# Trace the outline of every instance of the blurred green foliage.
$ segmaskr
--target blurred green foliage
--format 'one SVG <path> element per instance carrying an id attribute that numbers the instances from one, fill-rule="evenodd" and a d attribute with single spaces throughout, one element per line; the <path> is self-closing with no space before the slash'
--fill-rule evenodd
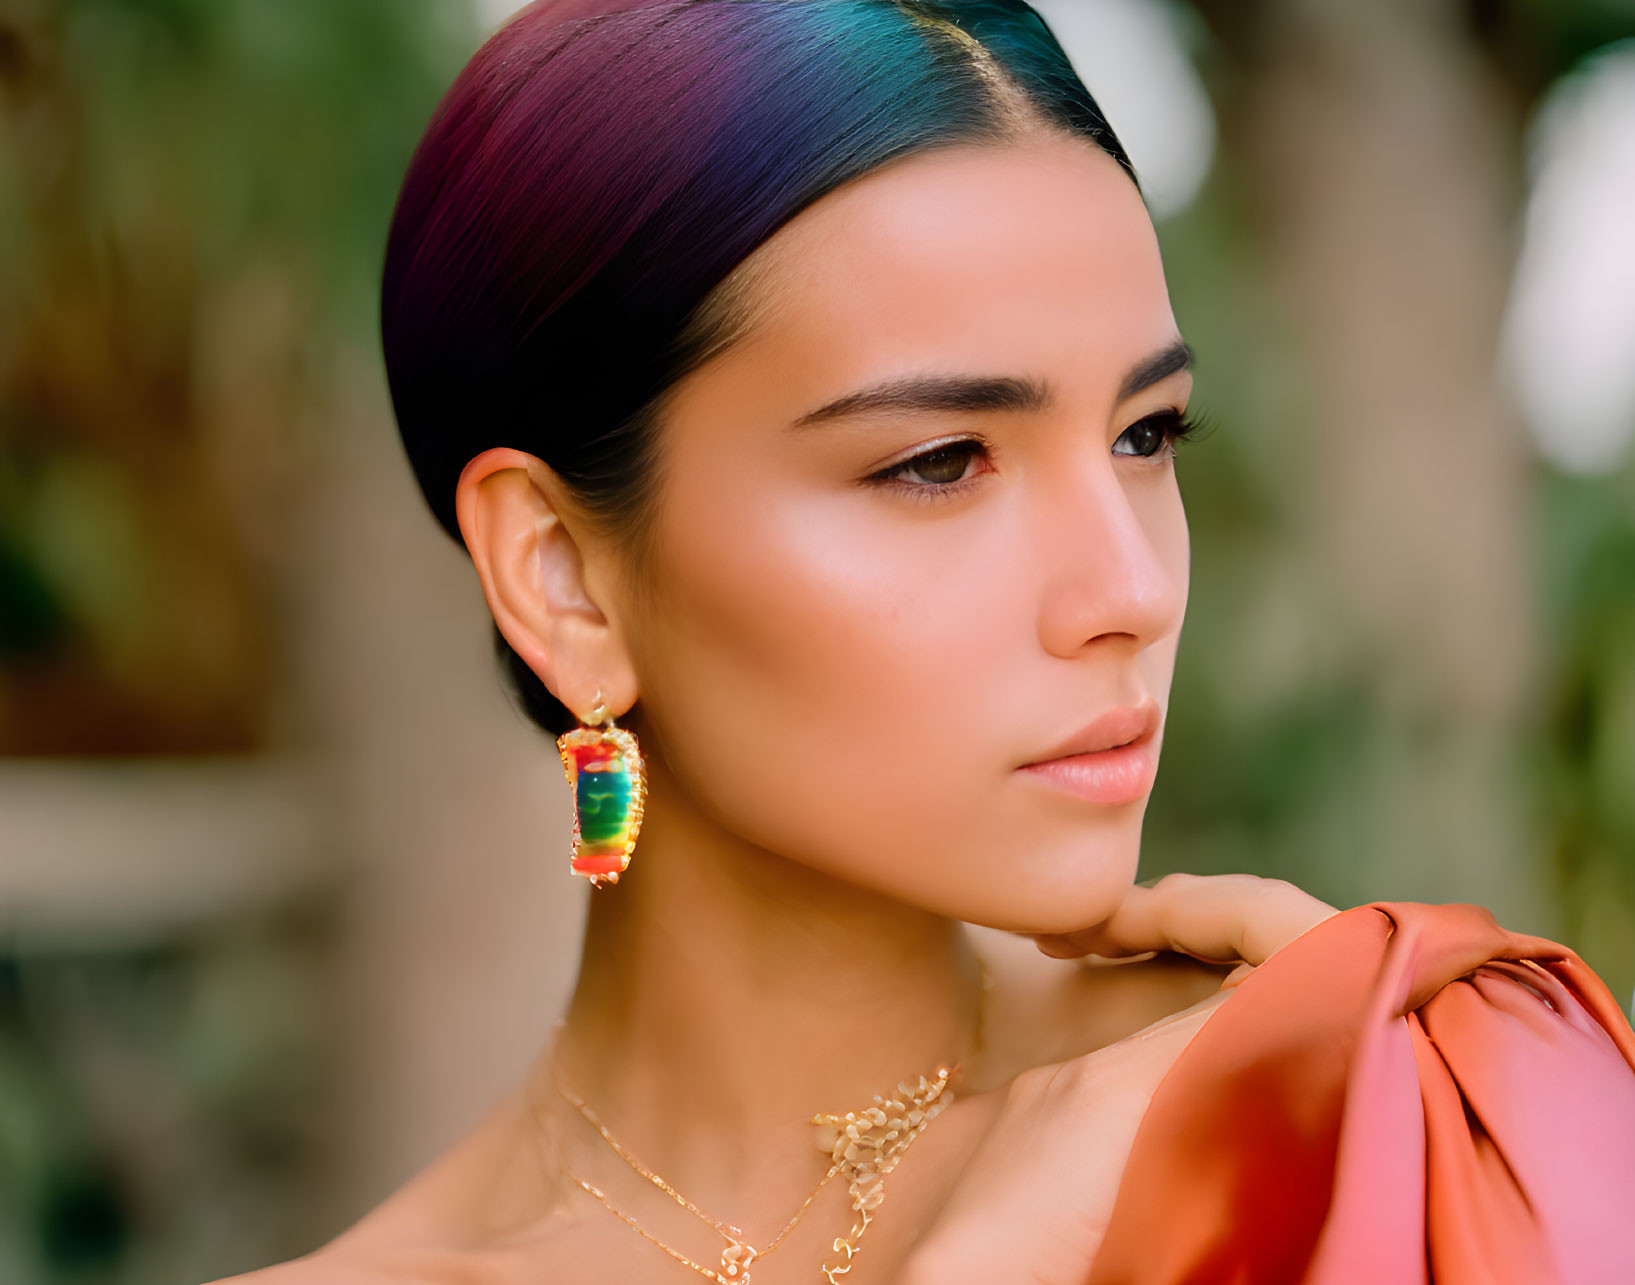
<path id="1" fill-rule="evenodd" d="M 268 683 L 266 568 L 244 506 L 283 516 L 282 473 L 335 430 L 321 410 L 324 372 L 334 350 L 371 353 L 383 230 L 414 141 L 478 34 L 466 5 L 426 0 L 19 0 L 0 4 L 0 753 L 191 753 L 258 748 Z M 331 991 L 320 975 L 330 934 L 311 912 L 275 908 L 181 939 L 71 950 L 0 939 L 0 1280 L 25 1285 L 144 1285 L 197 1279 L 302 1253 L 326 1225 L 313 1204 Z M 244 455 L 221 425 L 251 411 L 261 415 L 242 478 L 221 485 L 222 456 Z"/>
<path id="2" fill-rule="evenodd" d="M 332 1016 L 322 1001 L 327 931 L 323 906 L 296 905 L 250 920 L 232 919 L 170 941 L 123 948 L 28 950 L 0 961 L 0 1279 L 30 1285 L 200 1280 L 219 1274 L 222 1263 L 278 1260 L 304 1251 L 315 1234 L 309 1193 L 323 1150 L 325 1045 Z"/>
<path id="3" fill-rule="evenodd" d="M 466 7 L 432 0 L 297 0 L 276 5 L 198 0 L 15 0 L 0 17 L 0 754 L 214 752 L 254 749 L 265 733 L 267 692 L 275 685 L 269 579 L 289 490 L 333 423 L 313 410 L 336 350 L 370 351 L 383 232 L 412 143 L 477 35 Z"/>
<path id="4" fill-rule="evenodd" d="M 1303 409 L 1317 397 L 1295 360 L 1296 340 L 1252 280 L 1254 259 L 1224 178 L 1196 205 L 1163 229 L 1165 257 L 1178 316 L 1200 354 L 1199 399 L 1216 428 L 1183 448 L 1179 468 L 1193 539 L 1191 594 L 1158 793 L 1148 815 L 1142 865 L 1149 874 L 1180 868 L 1207 874 L 1243 870 L 1290 880 L 1341 906 L 1400 894 L 1380 885 L 1375 814 L 1392 805 L 1370 763 L 1382 716 L 1371 673 L 1320 655 L 1287 655 L 1268 664 L 1267 652 L 1300 635 L 1278 611 L 1318 612 L 1322 602 L 1310 589 L 1292 480 L 1304 472 Z M 1516 746 L 1514 783 L 1535 821 L 1546 882 L 1558 896 L 1559 936 L 1596 968 L 1628 1012 L 1635 992 L 1635 457 L 1628 453 L 1617 471 L 1596 477 L 1570 476 L 1539 466 L 1535 532 L 1543 670 L 1536 703 L 1543 715 Z"/>
<path id="5" fill-rule="evenodd" d="M 1229 132 L 1253 127 L 1239 100 L 1269 48 L 1278 5 L 1194 0 L 1210 29 L 1201 49 L 1230 136 L 1199 201 L 1159 228 L 1176 314 L 1199 355 L 1197 400 L 1218 430 L 1183 447 L 1178 469 L 1192 533 L 1191 592 L 1159 782 L 1144 833 L 1143 870 L 1246 871 L 1288 879 L 1339 905 L 1414 896 L 1411 879 L 1441 858 L 1434 849 L 1396 858 L 1382 850 L 1396 798 L 1389 761 L 1409 735 L 1436 744 L 1435 716 L 1404 731 L 1381 701 L 1381 674 L 1314 625 L 1332 606 L 1303 505 L 1324 423 L 1324 394 L 1308 366 L 1301 318 L 1269 282 L 1265 213 L 1242 140 Z M 1532 567 L 1515 569 L 1533 592 L 1540 665 L 1526 718 L 1495 751 L 1506 767 L 1503 784 L 1529 829 L 1520 842 L 1552 904 L 1537 907 L 1537 923 L 1508 926 L 1558 935 L 1598 971 L 1627 1013 L 1635 993 L 1635 452 L 1626 449 L 1617 469 L 1598 476 L 1568 476 L 1539 461 L 1530 478 Z M 1635 35 L 1635 4 L 1627 0 L 1489 2 L 1442 6 L 1468 43 L 1504 130 L 1518 208 L 1496 213 L 1517 224 L 1525 189 L 1524 129 L 1546 91 L 1606 47 Z M 1426 440 L 1426 467 L 1448 467 L 1441 444 Z M 1485 903 L 1491 887 L 1459 887 L 1454 896 Z"/>
<path id="6" fill-rule="evenodd" d="M 1613 475 L 1588 479 L 1549 475 L 1543 488 L 1540 540 L 1552 661 L 1548 737 L 1538 744 L 1537 777 L 1552 834 L 1556 878 L 1566 915 L 1565 939 L 1579 950 L 1611 986 L 1629 1012 L 1635 987 L 1635 462 L 1627 458 Z"/>

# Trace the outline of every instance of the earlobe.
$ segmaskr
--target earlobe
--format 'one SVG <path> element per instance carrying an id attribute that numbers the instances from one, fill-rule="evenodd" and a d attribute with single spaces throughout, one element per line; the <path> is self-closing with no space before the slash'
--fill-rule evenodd
<path id="1" fill-rule="evenodd" d="M 539 458 L 508 448 L 494 448 L 472 459 L 463 471 L 456 489 L 456 515 L 494 621 L 509 644 L 557 698 L 578 716 L 587 712 L 599 687 L 611 708 L 628 708 L 635 700 L 633 673 L 607 611 L 587 591 L 586 556 L 596 552 L 577 539 L 564 485 Z"/>

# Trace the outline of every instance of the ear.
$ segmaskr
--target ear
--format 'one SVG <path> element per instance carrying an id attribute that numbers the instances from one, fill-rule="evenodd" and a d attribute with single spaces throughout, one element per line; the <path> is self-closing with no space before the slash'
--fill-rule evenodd
<path id="1" fill-rule="evenodd" d="M 598 688 L 609 712 L 617 718 L 637 700 L 635 676 L 610 604 L 596 601 L 589 586 L 613 583 L 610 576 L 587 577 L 587 562 L 610 555 L 603 542 L 592 539 L 590 525 L 577 516 L 562 480 L 537 457 L 509 448 L 493 448 L 472 459 L 463 470 L 456 490 L 456 514 L 461 534 L 475 566 L 489 608 L 504 638 L 556 698 L 581 718 L 594 708 Z"/>

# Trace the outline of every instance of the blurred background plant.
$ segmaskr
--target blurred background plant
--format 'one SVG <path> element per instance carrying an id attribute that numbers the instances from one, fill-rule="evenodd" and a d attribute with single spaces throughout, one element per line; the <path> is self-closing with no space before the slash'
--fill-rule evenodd
<path id="1" fill-rule="evenodd" d="M 568 821 L 550 747 L 512 716 L 490 674 L 483 609 L 460 556 L 421 511 L 394 439 L 372 323 L 383 231 L 408 154 L 444 86 L 509 5 L 502 0 L 0 0 L 0 1279 L 54 1285 L 201 1280 L 302 1253 L 356 1218 L 467 1126 L 537 1048 L 570 982 L 582 897 L 550 856 Z M 1566 940 L 1629 1002 L 1635 979 L 1635 6 L 1630 0 L 1049 0 L 1040 4 L 1133 153 L 1159 224 L 1179 320 L 1201 357 L 1197 401 L 1219 426 L 1179 462 L 1193 540 L 1193 588 L 1158 787 L 1148 814 L 1144 872 L 1245 870 L 1290 878 L 1338 905 L 1381 898 L 1478 901 L 1510 926 Z"/>

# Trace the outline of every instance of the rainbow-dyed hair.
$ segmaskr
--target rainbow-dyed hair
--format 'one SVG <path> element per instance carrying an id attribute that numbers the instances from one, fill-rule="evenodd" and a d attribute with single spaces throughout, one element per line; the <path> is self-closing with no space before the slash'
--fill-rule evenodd
<path id="1" fill-rule="evenodd" d="M 382 284 L 382 341 L 395 415 L 417 479 L 438 521 L 455 536 L 454 488 L 465 463 L 491 446 L 512 446 L 543 458 L 602 520 L 631 531 L 648 511 L 661 394 L 727 344 L 741 320 L 728 275 L 783 224 L 823 195 L 899 156 L 947 145 L 1007 138 L 1022 121 L 1084 135 L 1135 175 L 1128 157 L 1044 21 L 1022 0 L 536 0 L 483 44 L 443 99 L 410 163 L 390 228 Z M 574 722 L 513 656 L 511 668 L 536 719 L 555 732 Z"/>

